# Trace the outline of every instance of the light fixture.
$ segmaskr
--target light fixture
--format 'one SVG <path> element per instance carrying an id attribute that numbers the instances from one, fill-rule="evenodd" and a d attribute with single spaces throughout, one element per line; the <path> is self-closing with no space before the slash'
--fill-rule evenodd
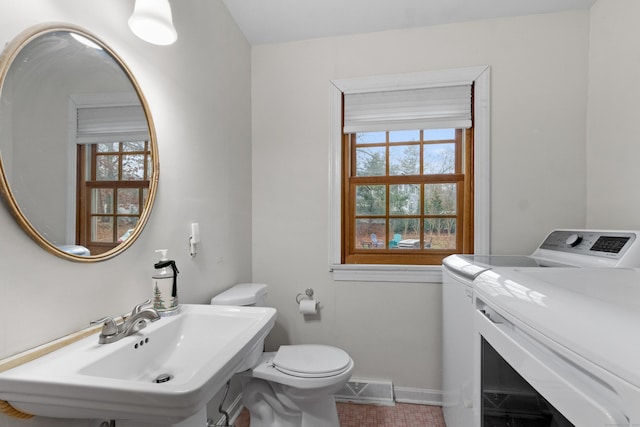
<path id="1" fill-rule="evenodd" d="M 171 8 L 168 0 L 136 0 L 133 13 L 128 21 L 129 26 L 135 35 L 144 40 L 150 43 L 158 45 L 169 45 L 175 42 L 177 38 L 177 33 L 173 24 Z"/>

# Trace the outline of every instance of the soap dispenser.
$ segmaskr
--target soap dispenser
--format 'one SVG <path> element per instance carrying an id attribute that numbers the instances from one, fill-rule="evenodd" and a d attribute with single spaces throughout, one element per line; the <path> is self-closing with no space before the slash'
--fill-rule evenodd
<path id="1" fill-rule="evenodd" d="M 160 261 L 154 264 L 155 272 L 152 279 L 153 287 L 153 306 L 160 315 L 167 315 L 177 313 L 179 308 L 177 288 L 177 276 L 179 272 L 174 261 L 167 258 L 167 249 L 161 249 L 154 251 L 162 254 Z"/>

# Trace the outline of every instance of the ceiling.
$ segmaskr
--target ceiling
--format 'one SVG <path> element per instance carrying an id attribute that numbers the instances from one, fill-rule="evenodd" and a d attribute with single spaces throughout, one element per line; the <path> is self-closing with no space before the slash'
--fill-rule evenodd
<path id="1" fill-rule="evenodd" d="M 579 9 L 589 9 L 596 0 L 223 0 L 238 25 L 252 45 L 286 42 L 325 37 L 382 31 L 504 17 L 548 13 Z"/>

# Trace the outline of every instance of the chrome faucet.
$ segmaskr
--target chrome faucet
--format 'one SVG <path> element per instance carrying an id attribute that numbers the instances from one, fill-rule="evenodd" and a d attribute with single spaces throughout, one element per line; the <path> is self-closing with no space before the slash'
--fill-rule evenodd
<path id="1" fill-rule="evenodd" d="M 119 324 L 111 317 L 107 317 L 91 322 L 93 324 L 103 323 L 102 331 L 99 337 L 99 344 L 105 344 L 112 343 L 137 332 L 146 327 L 148 323 L 159 320 L 160 316 L 156 310 L 152 307 L 142 308 L 146 305 L 151 304 L 150 299 L 135 306 L 128 317 L 123 316 L 123 321 Z"/>

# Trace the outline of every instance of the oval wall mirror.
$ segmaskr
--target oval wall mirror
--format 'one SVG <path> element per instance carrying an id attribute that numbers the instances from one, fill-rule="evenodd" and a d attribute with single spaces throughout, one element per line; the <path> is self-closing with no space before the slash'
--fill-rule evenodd
<path id="1" fill-rule="evenodd" d="M 20 227 L 44 249 L 65 259 L 81 262 L 94 262 L 108 259 L 127 249 L 141 233 L 149 217 L 156 193 L 159 174 L 159 164 L 155 131 L 147 103 L 133 75 L 117 54 L 95 36 L 76 26 L 54 24 L 31 28 L 9 43 L 0 57 L 0 189 L 4 200 Z"/>

